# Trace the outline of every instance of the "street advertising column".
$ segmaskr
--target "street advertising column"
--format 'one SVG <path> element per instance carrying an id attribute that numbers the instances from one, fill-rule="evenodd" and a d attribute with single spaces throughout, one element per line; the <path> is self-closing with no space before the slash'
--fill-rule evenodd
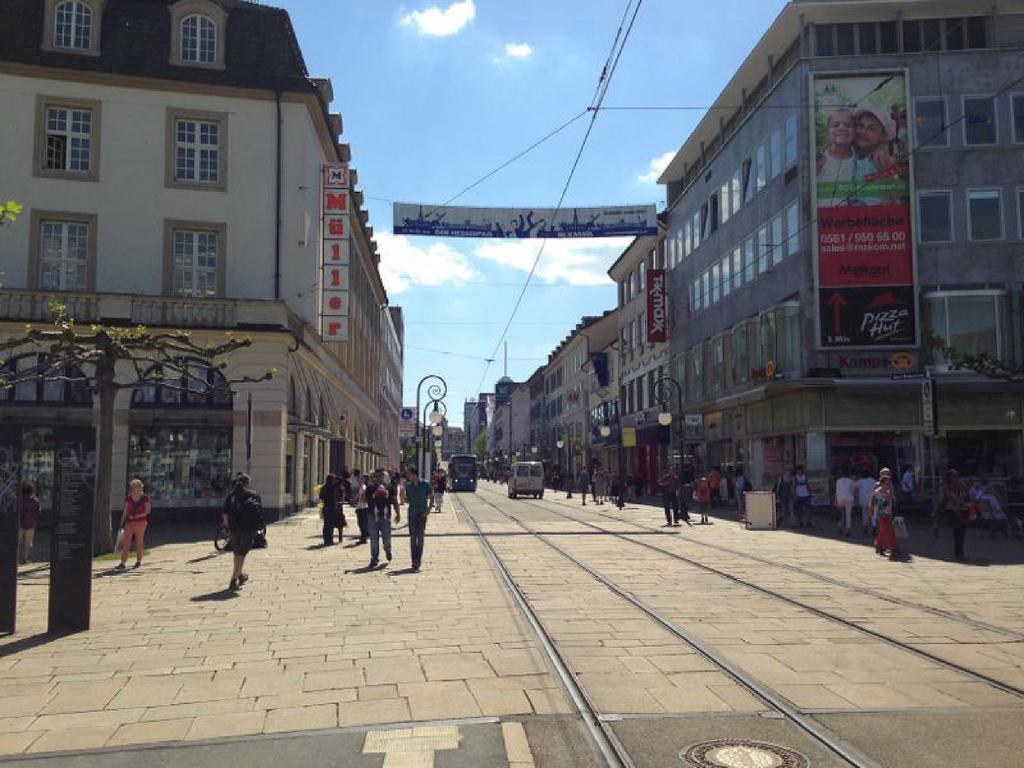
<path id="1" fill-rule="evenodd" d="M 322 301 L 321 306 L 322 322 L 321 335 L 324 340 L 330 342 L 344 342 L 348 340 L 351 237 L 349 203 L 349 169 L 346 163 L 329 163 L 324 165 L 322 197 Z"/>
<path id="2" fill-rule="evenodd" d="M 823 349 L 879 349 L 918 345 L 918 326 L 910 188 L 911 171 L 908 141 L 906 73 L 900 71 L 834 75 L 812 75 L 812 149 L 815 268 L 818 309 L 818 344 Z"/>

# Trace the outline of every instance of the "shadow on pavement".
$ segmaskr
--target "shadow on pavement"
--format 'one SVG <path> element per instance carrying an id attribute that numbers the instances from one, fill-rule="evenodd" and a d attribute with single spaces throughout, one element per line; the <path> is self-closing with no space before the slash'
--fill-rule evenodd
<path id="1" fill-rule="evenodd" d="M 401 569 L 388 572 L 388 577 L 397 576 L 401 576 L 414 574 L 418 574 L 420 571 L 411 567 Z"/>
<path id="2" fill-rule="evenodd" d="M 22 638 L 9 644 L 0 646 L 0 658 L 1 658 L 42 646 L 66 636 L 66 633 L 42 633 Z M 10 637 L 10 635 L 6 635 L 3 637 Z"/>
<path id="3" fill-rule="evenodd" d="M 235 599 L 239 596 L 237 592 L 229 589 L 223 589 L 212 592 L 194 596 L 189 600 L 192 602 L 215 602 L 226 601 Z"/>

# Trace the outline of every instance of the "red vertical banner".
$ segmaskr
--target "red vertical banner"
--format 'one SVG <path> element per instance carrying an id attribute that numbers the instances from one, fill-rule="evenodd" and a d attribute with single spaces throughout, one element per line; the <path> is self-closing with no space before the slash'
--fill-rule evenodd
<path id="1" fill-rule="evenodd" d="M 910 190 L 911 164 L 908 142 L 906 75 L 902 72 L 812 76 L 813 108 L 812 130 L 816 276 L 820 348 L 875 348 L 916 346 L 918 329 Z"/>
<path id="2" fill-rule="evenodd" d="M 661 269 L 650 269 L 646 271 L 647 317 L 647 343 L 659 343 L 667 341 L 667 300 L 666 271 Z"/>
<path id="3" fill-rule="evenodd" d="M 325 341 L 343 342 L 348 340 L 349 300 L 349 277 L 351 240 L 349 202 L 349 169 L 346 163 L 328 163 L 323 168 L 322 206 L 321 313 L 322 317 L 321 334 Z"/>

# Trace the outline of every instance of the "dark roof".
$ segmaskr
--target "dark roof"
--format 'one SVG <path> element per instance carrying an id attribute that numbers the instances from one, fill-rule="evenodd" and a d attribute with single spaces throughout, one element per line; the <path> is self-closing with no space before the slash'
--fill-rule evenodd
<path id="1" fill-rule="evenodd" d="M 289 17 L 285 10 L 237 0 L 212 0 L 228 13 L 224 70 L 170 65 L 171 25 L 169 7 L 178 0 L 108 0 L 102 15 L 100 56 L 91 56 L 42 50 L 45 3 L 41 0 L 4 0 L 0 23 L 0 61 L 59 68 L 237 87 L 303 92 L 314 92 Z"/>

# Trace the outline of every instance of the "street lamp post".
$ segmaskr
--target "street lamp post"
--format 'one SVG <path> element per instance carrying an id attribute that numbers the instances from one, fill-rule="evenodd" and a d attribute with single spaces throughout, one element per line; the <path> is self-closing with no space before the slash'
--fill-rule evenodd
<path id="1" fill-rule="evenodd" d="M 427 441 L 431 435 L 436 438 L 442 436 L 444 431 L 441 425 L 446 416 L 446 405 L 439 399 L 431 399 L 424 405 L 423 416 L 421 461 L 418 470 L 422 478 L 430 468 L 427 457 L 433 455 L 433 451 L 427 452 Z M 432 426 L 428 435 L 426 424 L 428 420 Z M 428 417 L 427 410 L 432 407 Z"/>
<path id="2" fill-rule="evenodd" d="M 559 464 L 561 467 L 562 461 L 562 449 L 566 447 L 566 443 L 560 436 L 556 441 L 556 447 L 558 451 L 559 459 Z M 567 499 L 572 499 L 572 489 L 573 481 L 572 481 L 571 473 L 567 480 L 566 488 L 567 494 Z M 557 425 L 561 428 L 563 428 L 561 424 Z"/>
<path id="3" fill-rule="evenodd" d="M 616 408 L 616 415 L 618 430 L 617 450 L 618 462 L 618 467 L 617 471 L 618 479 L 618 492 L 617 505 L 620 510 L 624 507 L 624 488 L 625 484 L 624 467 L 625 462 L 624 449 L 622 438 L 621 415 Z M 600 433 L 602 437 L 607 439 L 611 435 L 612 431 L 611 427 L 607 422 L 600 427 Z"/>
<path id="4" fill-rule="evenodd" d="M 447 394 L 447 382 L 437 374 L 429 374 L 419 381 L 416 391 L 416 407 L 415 414 L 420 415 L 421 394 L 424 384 L 429 383 L 426 390 L 426 395 L 431 402 L 440 402 Z M 417 431 L 418 438 L 417 455 L 417 468 L 422 478 L 425 448 L 425 430 L 422 424 Z"/>
<path id="5" fill-rule="evenodd" d="M 683 412 L 683 394 L 681 385 L 675 379 L 665 374 L 657 380 L 654 385 L 655 398 L 662 410 L 658 417 L 658 422 L 661 426 L 670 427 L 673 421 L 673 394 L 675 401 L 675 411 L 679 414 L 680 424 L 680 464 L 685 460 L 685 416 Z"/>

